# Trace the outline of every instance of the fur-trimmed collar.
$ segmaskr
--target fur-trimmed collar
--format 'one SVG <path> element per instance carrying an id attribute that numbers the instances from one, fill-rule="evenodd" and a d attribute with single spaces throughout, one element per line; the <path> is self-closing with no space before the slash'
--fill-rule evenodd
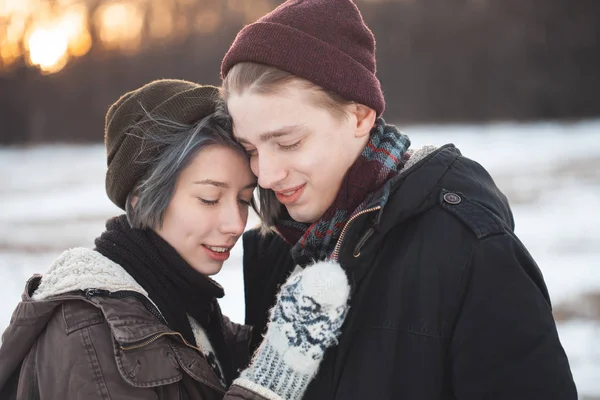
<path id="1" fill-rule="evenodd" d="M 148 293 L 119 265 L 95 251 L 87 248 L 73 248 L 62 253 L 54 262 L 42 277 L 40 285 L 32 296 L 32 300 L 43 300 L 50 297 L 78 290 L 95 289 L 107 290 L 113 292 L 126 290 L 137 292 L 147 297 Z"/>
<path id="2" fill-rule="evenodd" d="M 401 171 L 403 173 L 407 171 L 424 158 L 438 149 L 438 146 L 430 145 L 426 145 L 416 150 L 409 149 L 407 152 L 410 156 L 404 165 Z"/>

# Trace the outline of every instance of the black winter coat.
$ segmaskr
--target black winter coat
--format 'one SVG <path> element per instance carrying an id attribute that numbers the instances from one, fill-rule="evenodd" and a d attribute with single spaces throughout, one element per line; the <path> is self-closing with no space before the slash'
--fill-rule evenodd
<path id="1" fill-rule="evenodd" d="M 465 157 L 452 145 L 447 145 L 430 154 L 389 183 L 382 191 L 370 211 L 349 222 L 347 232 L 341 239 L 339 260 L 349 275 L 353 288 L 351 307 L 338 346 L 328 351 L 316 378 L 308 389 L 305 399 L 375 399 L 438 400 L 443 399 L 576 400 L 577 394 L 567 358 L 558 337 L 547 289 L 538 266 L 513 232 L 514 224 L 508 203 L 487 172 L 477 163 Z M 287 244 L 274 234 L 261 237 L 256 230 L 244 234 L 244 269 L 246 292 L 246 323 L 263 330 L 278 287 L 294 267 Z"/>

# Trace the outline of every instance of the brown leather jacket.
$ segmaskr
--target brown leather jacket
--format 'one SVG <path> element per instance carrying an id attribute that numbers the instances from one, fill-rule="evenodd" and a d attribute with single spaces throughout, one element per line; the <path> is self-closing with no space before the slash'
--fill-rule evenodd
<path id="1" fill-rule="evenodd" d="M 14 312 L 9 326 L 3 334 L 0 350 L 0 398 L 4 400 L 39 399 L 188 399 L 193 400 L 234 399 L 261 400 L 265 398 L 235 385 L 226 391 L 201 353 L 185 344 L 178 335 L 156 319 L 136 297 L 114 298 L 100 296 L 87 298 L 83 291 L 75 291 L 35 301 L 31 297 L 41 278 L 35 275 L 27 284 L 21 301 Z M 249 327 L 235 324 L 225 319 L 226 337 L 234 355 L 236 368 L 241 367 L 248 361 Z"/>

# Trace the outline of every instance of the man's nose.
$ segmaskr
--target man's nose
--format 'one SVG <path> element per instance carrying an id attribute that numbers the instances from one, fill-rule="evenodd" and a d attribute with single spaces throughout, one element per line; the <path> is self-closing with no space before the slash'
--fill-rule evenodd
<path id="1" fill-rule="evenodd" d="M 285 161 L 283 157 L 267 153 L 257 156 L 259 158 L 256 162 L 256 171 L 254 171 L 258 178 L 258 184 L 263 188 L 268 189 L 272 189 L 287 176 Z"/>

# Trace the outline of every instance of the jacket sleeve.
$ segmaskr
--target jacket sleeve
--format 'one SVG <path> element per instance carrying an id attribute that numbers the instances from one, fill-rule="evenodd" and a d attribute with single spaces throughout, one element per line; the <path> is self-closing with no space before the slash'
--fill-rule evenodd
<path id="1" fill-rule="evenodd" d="M 473 248 L 470 262 L 464 272 L 464 289 L 461 308 L 457 318 L 451 344 L 452 379 L 456 399 L 525 400 L 536 399 L 577 400 L 577 394 L 567 358 L 559 339 L 548 296 L 541 273 L 533 260 L 518 239 L 511 234 L 490 236 L 478 242 Z"/>
<path id="2" fill-rule="evenodd" d="M 235 369 L 238 370 L 246 367 L 249 363 L 251 354 L 250 351 L 250 343 L 252 339 L 252 327 L 232 322 L 228 317 L 223 316 L 223 327 L 227 344 L 232 353 Z"/>
<path id="3" fill-rule="evenodd" d="M 253 327 L 250 348 L 251 354 L 256 350 L 262 341 L 262 336 L 266 333 L 269 311 L 275 304 L 275 300 L 279 288 L 286 280 L 294 269 L 295 265 L 290 252 L 290 246 L 277 234 L 273 232 L 262 234 L 255 228 L 245 232 L 243 236 L 243 266 L 245 301 L 245 324 Z"/>
<path id="4" fill-rule="evenodd" d="M 243 387 L 233 384 L 222 400 L 272 400 L 268 396 L 264 396 Z"/>

